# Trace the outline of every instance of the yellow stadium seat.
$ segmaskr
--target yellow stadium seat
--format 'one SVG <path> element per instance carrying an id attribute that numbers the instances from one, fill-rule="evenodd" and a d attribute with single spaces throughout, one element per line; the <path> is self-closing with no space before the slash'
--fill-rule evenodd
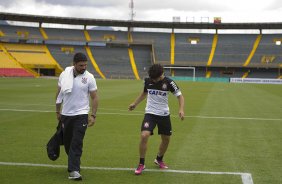
<path id="1" fill-rule="evenodd" d="M 115 35 L 107 34 L 105 34 L 103 38 L 105 41 L 109 41 L 116 40 L 116 39 Z"/>
<path id="2" fill-rule="evenodd" d="M 29 36 L 29 32 L 27 31 L 17 31 L 17 35 L 22 38 L 28 38 Z"/>
<path id="3" fill-rule="evenodd" d="M 74 51 L 74 47 L 61 47 L 61 51 L 67 54 L 75 52 Z"/>

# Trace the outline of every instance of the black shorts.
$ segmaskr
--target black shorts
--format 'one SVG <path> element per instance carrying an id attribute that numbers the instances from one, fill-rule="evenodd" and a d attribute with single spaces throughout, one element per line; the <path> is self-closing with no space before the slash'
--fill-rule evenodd
<path id="1" fill-rule="evenodd" d="M 144 119 L 141 126 L 141 131 L 150 131 L 151 133 L 151 135 L 153 135 L 153 131 L 157 124 L 158 128 L 158 134 L 166 135 L 170 135 L 169 136 L 172 134 L 172 130 L 170 116 L 161 116 L 150 114 L 145 114 Z"/>

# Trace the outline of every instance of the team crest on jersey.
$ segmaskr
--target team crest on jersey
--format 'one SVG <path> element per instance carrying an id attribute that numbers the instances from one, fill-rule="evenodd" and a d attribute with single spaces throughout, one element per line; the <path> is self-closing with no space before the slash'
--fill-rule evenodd
<path id="1" fill-rule="evenodd" d="M 163 91 L 164 90 L 167 90 L 167 84 L 165 82 L 162 86 Z"/>
<path id="2" fill-rule="evenodd" d="M 144 128 L 148 128 L 149 126 L 149 122 L 145 122 L 144 124 Z"/>
<path id="3" fill-rule="evenodd" d="M 84 84 L 88 83 L 87 82 L 87 78 L 83 77 L 82 76 L 82 81 L 80 81 Z"/>

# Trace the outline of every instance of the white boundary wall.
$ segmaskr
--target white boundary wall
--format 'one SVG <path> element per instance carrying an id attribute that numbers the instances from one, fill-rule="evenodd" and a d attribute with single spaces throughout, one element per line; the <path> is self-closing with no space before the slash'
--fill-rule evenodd
<path id="1" fill-rule="evenodd" d="M 230 83 L 250 83 L 265 84 L 282 84 L 282 79 L 274 79 L 258 78 L 230 78 Z"/>

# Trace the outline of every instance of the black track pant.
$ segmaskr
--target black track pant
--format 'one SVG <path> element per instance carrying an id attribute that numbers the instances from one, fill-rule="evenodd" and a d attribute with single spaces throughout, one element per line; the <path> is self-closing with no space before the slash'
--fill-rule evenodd
<path id="1" fill-rule="evenodd" d="M 69 172 L 74 171 L 80 171 L 80 159 L 82 154 L 83 142 L 84 137 L 87 127 L 88 120 L 88 116 L 89 115 L 85 114 L 84 115 L 70 116 L 64 116 L 63 114 L 61 118 L 63 130 L 63 139 L 65 150 L 68 156 L 68 170 Z"/>

